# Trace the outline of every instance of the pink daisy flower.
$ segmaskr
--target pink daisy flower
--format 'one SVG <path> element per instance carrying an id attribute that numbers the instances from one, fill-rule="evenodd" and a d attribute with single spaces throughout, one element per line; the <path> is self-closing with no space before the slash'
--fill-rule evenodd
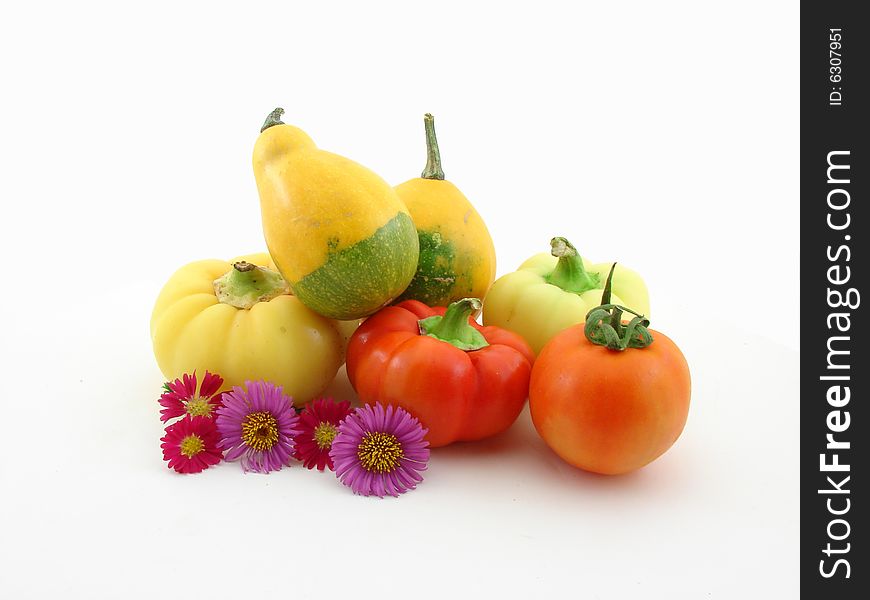
<path id="1" fill-rule="evenodd" d="M 163 453 L 163 459 L 168 462 L 168 467 L 174 469 L 180 473 L 197 473 L 219 462 L 222 457 L 222 453 L 218 446 L 219 442 L 219 435 L 213 419 L 203 416 L 192 416 L 188 415 L 165 429 L 165 435 L 161 438 Z"/>
<path id="2" fill-rule="evenodd" d="M 289 463 L 294 451 L 293 437 L 299 433 L 298 425 L 299 419 L 293 406 L 292 399 L 284 394 L 282 387 L 263 381 L 250 382 L 246 383 L 247 391 L 237 386 L 223 394 L 222 405 L 217 409 L 216 424 L 221 437 L 220 445 L 226 452 L 225 459 L 229 461 L 240 459 L 243 470 L 266 473 L 278 470 Z"/>
<path id="3" fill-rule="evenodd" d="M 218 375 L 207 371 L 197 393 L 197 374 L 183 374 L 182 378 L 164 384 L 165 391 L 161 396 L 159 400 L 160 405 L 164 407 L 161 411 L 161 421 L 165 422 L 173 418 L 186 415 L 211 417 L 213 412 L 220 404 L 221 398 L 218 392 L 224 380 Z"/>
<path id="4" fill-rule="evenodd" d="M 425 470 L 429 456 L 428 441 L 423 439 L 428 430 L 423 428 L 419 421 L 402 408 L 390 405 L 385 408 L 380 404 L 373 406 L 366 405 L 357 409 L 340 424 L 330 452 L 337 476 L 344 485 L 351 487 L 354 493 L 368 496 L 374 494 L 381 497 L 387 494 L 395 496 L 414 488 L 423 478 L 419 471 Z"/>
<path id="5" fill-rule="evenodd" d="M 299 425 L 300 433 L 294 437 L 295 447 L 294 457 L 302 461 L 304 466 L 310 469 L 317 468 L 320 472 L 327 468 L 334 470 L 333 462 L 329 454 L 334 439 L 338 432 L 338 427 L 342 420 L 350 414 L 350 402 L 346 401 L 336 402 L 330 398 L 319 398 L 307 404 L 301 413 Z"/>

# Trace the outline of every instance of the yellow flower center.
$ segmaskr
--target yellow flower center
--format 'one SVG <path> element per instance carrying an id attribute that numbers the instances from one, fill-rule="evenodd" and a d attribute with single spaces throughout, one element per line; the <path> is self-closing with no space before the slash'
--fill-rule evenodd
<path id="1" fill-rule="evenodd" d="M 332 443 L 338 432 L 338 429 L 333 424 L 326 422 L 321 422 L 314 430 L 313 437 L 319 449 L 323 450 L 331 447 Z"/>
<path id="2" fill-rule="evenodd" d="M 257 451 L 269 450 L 278 440 L 278 424 L 276 419 L 270 412 L 264 411 L 249 413 L 244 419 L 242 425 L 242 440 L 250 447 Z"/>
<path id="3" fill-rule="evenodd" d="M 358 447 L 358 457 L 363 468 L 370 472 L 383 473 L 392 472 L 398 464 L 404 454 L 402 445 L 394 434 L 381 432 L 369 432 L 364 435 Z"/>
<path id="4" fill-rule="evenodd" d="M 210 416 L 212 408 L 207 399 L 199 396 L 195 396 L 189 400 L 186 405 L 186 412 L 192 416 Z"/>
<path id="5" fill-rule="evenodd" d="M 203 440 L 197 434 L 190 434 L 182 439 L 180 446 L 180 453 L 189 459 L 204 450 L 205 445 Z"/>

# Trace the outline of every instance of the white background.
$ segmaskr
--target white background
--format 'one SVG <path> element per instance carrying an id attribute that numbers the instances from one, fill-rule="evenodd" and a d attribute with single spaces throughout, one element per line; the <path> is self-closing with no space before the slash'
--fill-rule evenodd
<path id="1" fill-rule="evenodd" d="M 4 8 L 0 20 L 3 94 L 0 98 L 0 200 L 2 427 L 0 466 L 0 596 L 7 598 L 178 598 L 346 597 L 796 598 L 798 541 L 798 6 L 789 2 L 449 3 L 261 3 L 233 11 L 222 3 L 73 3 Z M 194 259 L 235 255 L 264 249 L 250 155 L 262 119 L 278 105 L 323 148 L 352 157 L 396 184 L 419 174 L 425 162 L 421 115 L 435 113 L 446 176 L 466 193 L 490 226 L 502 275 L 564 234 L 592 261 L 618 260 L 643 274 L 651 291 L 653 325 L 680 343 L 693 371 L 693 399 L 686 431 L 669 453 L 640 472 L 615 479 L 589 475 L 565 465 L 538 439 L 525 412 L 509 432 L 485 443 L 457 445 L 434 452 L 425 483 L 399 499 L 358 498 L 327 475 L 295 467 L 267 476 L 243 475 L 237 464 L 225 464 L 196 476 L 177 476 L 161 462 L 157 397 L 163 380 L 151 355 L 148 325 L 153 300 L 172 270 Z M 331 391 L 352 398 L 346 379 L 338 379 Z"/>

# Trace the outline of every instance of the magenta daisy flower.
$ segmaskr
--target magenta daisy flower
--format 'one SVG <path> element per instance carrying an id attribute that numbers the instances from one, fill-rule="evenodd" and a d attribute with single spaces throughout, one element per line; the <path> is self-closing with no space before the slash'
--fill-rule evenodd
<path id="1" fill-rule="evenodd" d="M 160 405 L 164 407 L 161 411 L 161 421 L 165 422 L 173 418 L 186 415 L 211 417 L 213 412 L 220 404 L 221 398 L 218 392 L 224 381 L 219 375 L 206 372 L 202 382 L 197 392 L 197 378 L 196 373 L 183 375 L 182 378 L 164 384 L 165 391 L 161 396 L 159 400 Z"/>
<path id="2" fill-rule="evenodd" d="M 289 463 L 294 450 L 293 437 L 299 433 L 298 425 L 299 419 L 293 406 L 292 399 L 284 394 L 282 387 L 263 381 L 250 382 L 246 383 L 247 391 L 237 386 L 223 394 L 222 405 L 217 409 L 216 424 L 221 437 L 220 446 L 226 450 L 225 459 L 229 461 L 241 459 L 243 470 L 266 473 L 280 469 Z"/>
<path id="3" fill-rule="evenodd" d="M 321 471 L 327 468 L 334 470 L 333 462 L 329 455 L 333 440 L 338 432 L 338 426 L 351 410 L 349 401 L 336 402 L 331 398 L 319 398 L 307 404 L 300 415 L 299 429 L 302 431 L 294 437 L 295 447 L 294 457 L 302 461 L 304 466 L 310 469 L 316 468 Z"/>
<path id="4" fill-rule="evenodd" d="M 373 406 L 366 405 L 355 410 L 340 424 L 338 433 L 333 441 L 330 456 L 334 462 L 336 475 L 344 485 L 351 487 L 354 493 L 368 496 L 374 494 L 382 497 L 387 494 L 395 496 L 414 488 L 423 479 L 420 471 L 425 470 L 429 456 L 428 441 L 423 439 L 428 430 L 423 428 L 419 421 L 402 408 L 390 405 L 385 408 L 380 404 Z"/>
<path id="5" fill-rule="evenodd" d="M 163 459 L 168 462 L 168 467 L 174 469 L 180 473 L 197 473 L 219 462 L 222 457 L 222 453 L 218 446 L 219 442 L 219 435 L 213 419 L 203 416 L 187 416 L 166 428 L 162 439 Z"/>

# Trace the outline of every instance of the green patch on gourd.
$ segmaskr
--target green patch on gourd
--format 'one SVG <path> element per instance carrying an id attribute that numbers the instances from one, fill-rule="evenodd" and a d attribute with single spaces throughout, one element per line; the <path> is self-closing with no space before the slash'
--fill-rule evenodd
<path id="1" fill-rule="evenodd" d="M 293 292 L 306 306 L 327 317 L 346 320 L 359 318 L 369 315 L 389 303 L 402 292 L 415 271 L 418 240 L 415 227 L 409 215 L 405 213 L 399 213 L 370 237 L 342 250 L 331 252 L 323 265 L 292 285 Z"/>
<path id="2" fill-rule="evenodd" d="M 412 282 L 398 300 L 416 299 L 430 306 L 442 306 L 447 304 L 456 285 L 457 275 L 455 271 L 456 253 L 453 243 L 444 239 L 439 232 L 419 231 L 420 254 L 416 272 Z"/>

